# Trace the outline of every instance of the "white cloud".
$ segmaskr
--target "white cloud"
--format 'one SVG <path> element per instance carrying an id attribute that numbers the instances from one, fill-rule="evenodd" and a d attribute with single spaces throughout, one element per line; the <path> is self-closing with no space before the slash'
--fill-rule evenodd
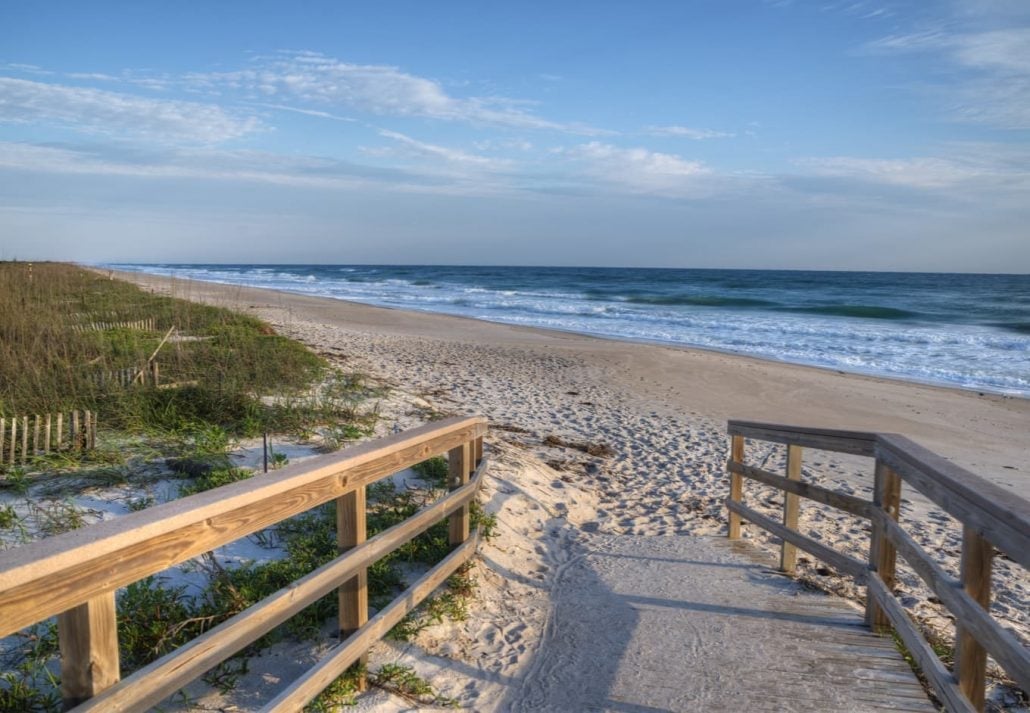
<path id="1" fill-rule="evenodd" d="M 703 140 L 721 138 L 730 138 L 736 135 L 732 133 L 705 129 L 700 129 L 676 125 L 668 126 L 650 126 L 646 128 L 646 132 L 654 136 L 679 137 L 695 140 Z"/>
<path id="2" fill-rule="evenodd" d="M 579 124 L 554 122 L 540 117 L 527 110 L 523 102 L 501 97 L 456 97 L 449 94 L 439 82 L 403 71 L 394 66 L 352 64 L 312 52 L 300 52 L 265 61 L 254 68 L 227 72 L 188 74 L 183 81 L 194 90 L 218 92 L 227 89 L 266 99 L 278 97 L 330 107 L 345 107 L 385 116 L 413 116 L 523 129 L 556 130 L 587 135 L 608 133 Z"/>
<path id="3" fill-rule="evenodd" d="M 676 155 L 656 152 L 643 148 L 622 148 L 609 144 L 593 141 L 576 147 L 559 149 L 554 152 L 565 158 L 585 176 L 603 185 L 619 188 L 634 193 L 674 196 L 688 195 L 697 189 L 696 178 L 710 174 L 709 169 L 700 162 L 686 160 Z"/>
<path id="4" fill-rule="evenodd" d="M 155 99 L 95 89 L 42 83 L 0 76 L 0 122 L 25 123 L 47 122 L 87 132 L 118 136 L 130 134 L 160 141 L 179 142 L 218 143 L 244 136 L 263 128 L 255 117 L 237 117 L 214 105 L 192 102 Z"/>

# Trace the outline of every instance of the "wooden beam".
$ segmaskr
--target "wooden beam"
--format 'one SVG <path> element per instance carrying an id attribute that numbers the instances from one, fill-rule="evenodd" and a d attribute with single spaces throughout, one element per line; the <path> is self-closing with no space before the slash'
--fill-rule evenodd
<path id="1" fill-rule="evenodd" d="M 868 519 L 872 517 L 873 506 L 872 502 L 809 483 L 787 480 L 784 476 L 752 466 L 739 464 L 728 460 L 727 467 L 730 471 L 739 473 L 744 477 L 799 496 L 808 499 L 843 510 L 853 515 Z"/>
<path id="2" fill-rule="evenodd" d="M 344 495 L 337 499 L 337 533 L 339 553 L 344 553 L 365 542 L 367 533 L 366 516 L 366 488 L 362 486 Z M 368 621 L 368 597 L 367 568 L 361 568 L 354 576 L 343 583 L 338 590 L 339 624 L 340 639 L 345 638 L 362 627 Z M 367 682 L 365 676 L 361 676 L 358 686 L 359 690 L 365 690 Z M 367 663 L 367 652 L 358 659 L 363 663 Z"/>
<path id="3" fill-rule="evenodd" d="M 759 513 L 740 503 L 727 499 L 726 503 L 727 507 L 755 525 L 763 528 L 784 540 L 788 540 L 799 548 L 809 553 L 843 573 L 854 577 L 858 584 L 864 583 L 867 576 L 867 569 L 864 563 L 850 556 L 840 553 L 797 532 L 788 529 L 778 522 Z"/>
<path id="4" fill-rule="evenodd" d="M 784 495 L 783 523 L 786 528 L 797 532 L 799 515 L 799 497 L 795 494 L 787 492 Z M 788 445 L 786 473 L 786 479 L 795 482 L 801 482 L 801 467 L 803 450 L 801 446 L 793 445 Z M 797 548 L 787 540 L 783 540 L 781 546 L 780 570 L 793 575 L 796 568 Z"/>
<path id="5" fill-rule="evenodd" d="M 988 610 L 963 589 L 961 582 L 950 575 L 906 532 L 894 520 L 884 519 L 882 523 L 885 534 L 901 556 L 924 581 L 941 602 L 954 616 L 966 633 L 975 637 L 1023 690 L 1030 690 L 1030 652 L 1012 632 L 993 619 Z"/>
<path id="6" fill-rule="evenodd" d="M 260 710 L 267 712 L 290 712 L 299 711 L 352 665 L 370 645 L 382 637 L 407 614 L 474 555 L 479 540 L 478 532 L 462 544 L 369 621 L 364 627 L 334 649 L 322 660 Z"/>
<path id="7" fill-rule="evenodd" d="M 156 705 L 216 665 L 238 652 L 339 586 L 345 581 L 435 524 L 475 496 L 489 463 L 484 461 L 469 484 L 425 508 L 401 523 L 386 530 L 222 623 L 167 655 L 132 674 L 102 694 L 76 709 L 76 713 L 122 710 L 146 710 Z"/>
<path id="8" fill-rule="evenodd" d="M 896 568 L 896 549 L 891 539 L 886 534 L 882 516 L 896 523 L 900 517 L 901 478 L 879 458 L 875 464 L 873 502 L 881 517 L 874 518 L 872 524 L 869 557 L 869 568 L 878 573 L 880 579 L 889 590 L 893 590 Z M 866 624 L 875 631 L 886 631 L 889 627 L 889 621 L 884 611 L 878 606 L 876 598 L 867 591 L 866 604 Z"/>
<path id="9" fill-rule="evenodd" d="M 732 435 L 739 435 L 758 440 L 762 440 L 790 445 L 796 445 L 821 450 L 849 453 L 866 456 L 873 456 L 877 434 L 874 433 L 792 426 L 735 420 L 728 422 L 728 432 Z"/>
<path id="10" fill-rule="evenodd" d="M 738 470 L 733 465 L 743 466 L 745 454 L 745 440 L 743 435 L 732 435 L 731 439 L 730 470 L 730 489 L 729 500 L 735 503 L 741 503 L 743 496 L 743 480 Z M 741 518 L 737 512 L 730 507 L 728 521 L 728 539 L 739 539 L 741 534 Z"/>
<path id="11" fill-rule="evenodd" d="M 66 709 L 93 697 L 118 682 L 120 674 L 115 598 L 114 593 L 107 593 L 94 598 L 72 609 L 58 615 L 58 634 L 61 657 L 61 689 L 63 702 Z"/>
<path id="12" fill-rule="evenodd" d="M 1008 556 L 1026 569 L 1030 569 L 1030 500 L 1022 498 L 1012 491 L 996 485 L 944 459 L 904 437 L 893 434 L 879 434 L 876 453 L 896 472 L 944 510 L 967 526 L 972 527 Z"/>
<path id="13" fill-rule="evenodd" d="M 468 482 L 469 475 L 473 466 L 473 454 L 474 444 L 466 442 L 450 450 L 448 456 L 449 478 L 449 487 L 453 490 L 459 488 Z M 469 507 L 466 505 L 451 515 L 449 522 L 449 545 L 458 546 L 468 538 L 470 530 L 470 520 Z"/>
<path id="14" fill-rule="evenodd" d="M 868 582 L 868 591 L 876 599 L 879 606 L 884 610 L 898 635 L 937 695 L 945 704 L 946 710 L 950 713 L 975 713 L 976 710 L 962 694 L 952 673 L 947 670 L 906 613 L 902 606 L 875 573 L 871 573 Z"/>
<path id="15" fill-rule="evenodd" d="M 242 481 L 5 551 L 0 568 L 0 637 L 123 586 L 303 512 L 480 436 L 486 431 L 486 418 L 451 418 L 286 467 L 269 475 Z"/>
<path id="16" fill-rule="evenodd" d="M 961 559 L 961 577 L 964 590 L 984 610 L 989 610 L 994 547 L 973 528 L 966 526 L 963 531 L 963 545 Z M 983 710 L 984 705 L 987 652 L 960 618 L 956 624 L 956 669 L 960 688 L 977 710 Z"/>

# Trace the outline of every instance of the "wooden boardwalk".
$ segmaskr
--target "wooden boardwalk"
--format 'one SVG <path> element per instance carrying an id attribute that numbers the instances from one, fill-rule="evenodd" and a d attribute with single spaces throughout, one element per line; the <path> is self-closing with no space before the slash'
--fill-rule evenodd
<path id="1" fill-rule="evenodd" d="M 555 604 L 543 641 L 523 681 L 499 709 L 521 711 L 614 711 L 622 713 L 649 713 L 659 711 L 882 711 L 935 711 L 921 685 L 890 639 L 872 633 L 864 623 L 864 613 L 846 600 L 810 590 L 775 571 L 778 563 L 747 545 L 719 538 L 686 536 L 652 537 L 592 535 L 580 540 L 580 552 L 559 571 L 553 593 Z"/>

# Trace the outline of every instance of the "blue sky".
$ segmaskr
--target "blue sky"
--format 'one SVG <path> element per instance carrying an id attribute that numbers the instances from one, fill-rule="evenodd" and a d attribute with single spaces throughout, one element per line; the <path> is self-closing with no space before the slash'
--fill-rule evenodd
<path id="1" fill-rule="evenodd" d="M 1030 272 L 1030 4 L 1023 0 L 895 1 L 555 2 L 61 3 L 8 1 L 0 5 L 0 258 L 204 262 L 342 262 L 603 265 Z"/>

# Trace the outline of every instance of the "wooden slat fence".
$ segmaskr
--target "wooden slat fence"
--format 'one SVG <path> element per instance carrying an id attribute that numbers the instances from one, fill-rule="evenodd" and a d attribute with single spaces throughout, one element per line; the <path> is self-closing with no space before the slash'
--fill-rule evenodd
<path id="1" fill-rule="evenodd" d="M 840 431 L 730 420 L 730 496 L 726 501 L 729 514 L 728 537 L 739 539 L 743 520 L 759 526 L 781 538 L 781 569 L 792 573 L 799 548 L 867 587 L 867 622 L 875 631 L 895 630 L 948 711 L 983 711 L 988 653 L 1023 690 L 1030 691 L 1030 649 L 1014 634 L 996 621 L 989 612 L 992 561 L 996 548 L 1022 567 L 1030 569 L 1030 502 L 951 463 L 898 434 Z M 960 579 L 950 576 L 899 524 L 902 482 L 908 483 L 961 523 L 963 530 Z M 956 624 L 956 661 L 953 672 L 944 665 L 893 593 L 896 559 L 899 553 L 954 617 Z M 868 563 L 842 553 L 797 532 L 799 498 L 807 498 L 871 522 L 870 554 Z M 873 500 L 867 500 L 801 481 L 801 460 L 803 447 L 873 457 Z M 748 508 L 743 501 L 743 480 L 754 480 L 786 492 L 783 523 Z M 787 472 L 784 476 L 745 463 L 746 438 L 787 445 Z"/>
<path id="2" fill-rule="evenodd" d="M 147 364 L 146 368 L 136 367 L 131 367 L 113 370 L 96 371 L 88 375 L 88 381 L 98 388 L 104 388 L 110 386 L 115 386 L 126 388 L 136 385 L 146 385 L 159 386 L 160 373 L 158 362 L 152 361 Z"/>
<path id="3" fill-rule="evenodd" d="M 147 319 L 127 321 L 106 321 L 94 322 L 72 325 L 72 330 L 77 332 L 104 331 L 116 329 L 132 329 L 146 331 L 155 331 L 156 322 L 155 318 L 147 318 Z"/>
<path id="4" fill-rule="evenodd" d="M 98 420 L 97 413 L 90 410 L 74 410 L 70 412 L 62 412 L 28 416 L 0 417 L 0 464 L 25 464 L 29 458 L 58 451 L 73 450 L 85 451 L 95 449 Z"/>
<path id="5" fill-rule="evenodd" d="M 149 709 L 328 593 L 338 591 L 341 643 L 264 708 L 269 711 L 297 711 L 364 655 L 368 648 L 474 554 L 479 533 L 470 533 L 469 510 L 488 463 L 483 458 L 484 417 L 447 419 L 242 481 L 0 553 L 0 638 L 56 614 L 61 651 L 61 685 L 66 706 L 78 711 L 141 711 Z M 337 502 L 339 557 L 126 678 L 119 677 L 115 590 L 332 500 Z M 366 540 L 365 487 L 428 458 L 448 453 L 451 492 L 397 525 Z M 449 518 L 452 553 L 372 618 L 368 619 L 366 568 L 445 517 Z"/>

